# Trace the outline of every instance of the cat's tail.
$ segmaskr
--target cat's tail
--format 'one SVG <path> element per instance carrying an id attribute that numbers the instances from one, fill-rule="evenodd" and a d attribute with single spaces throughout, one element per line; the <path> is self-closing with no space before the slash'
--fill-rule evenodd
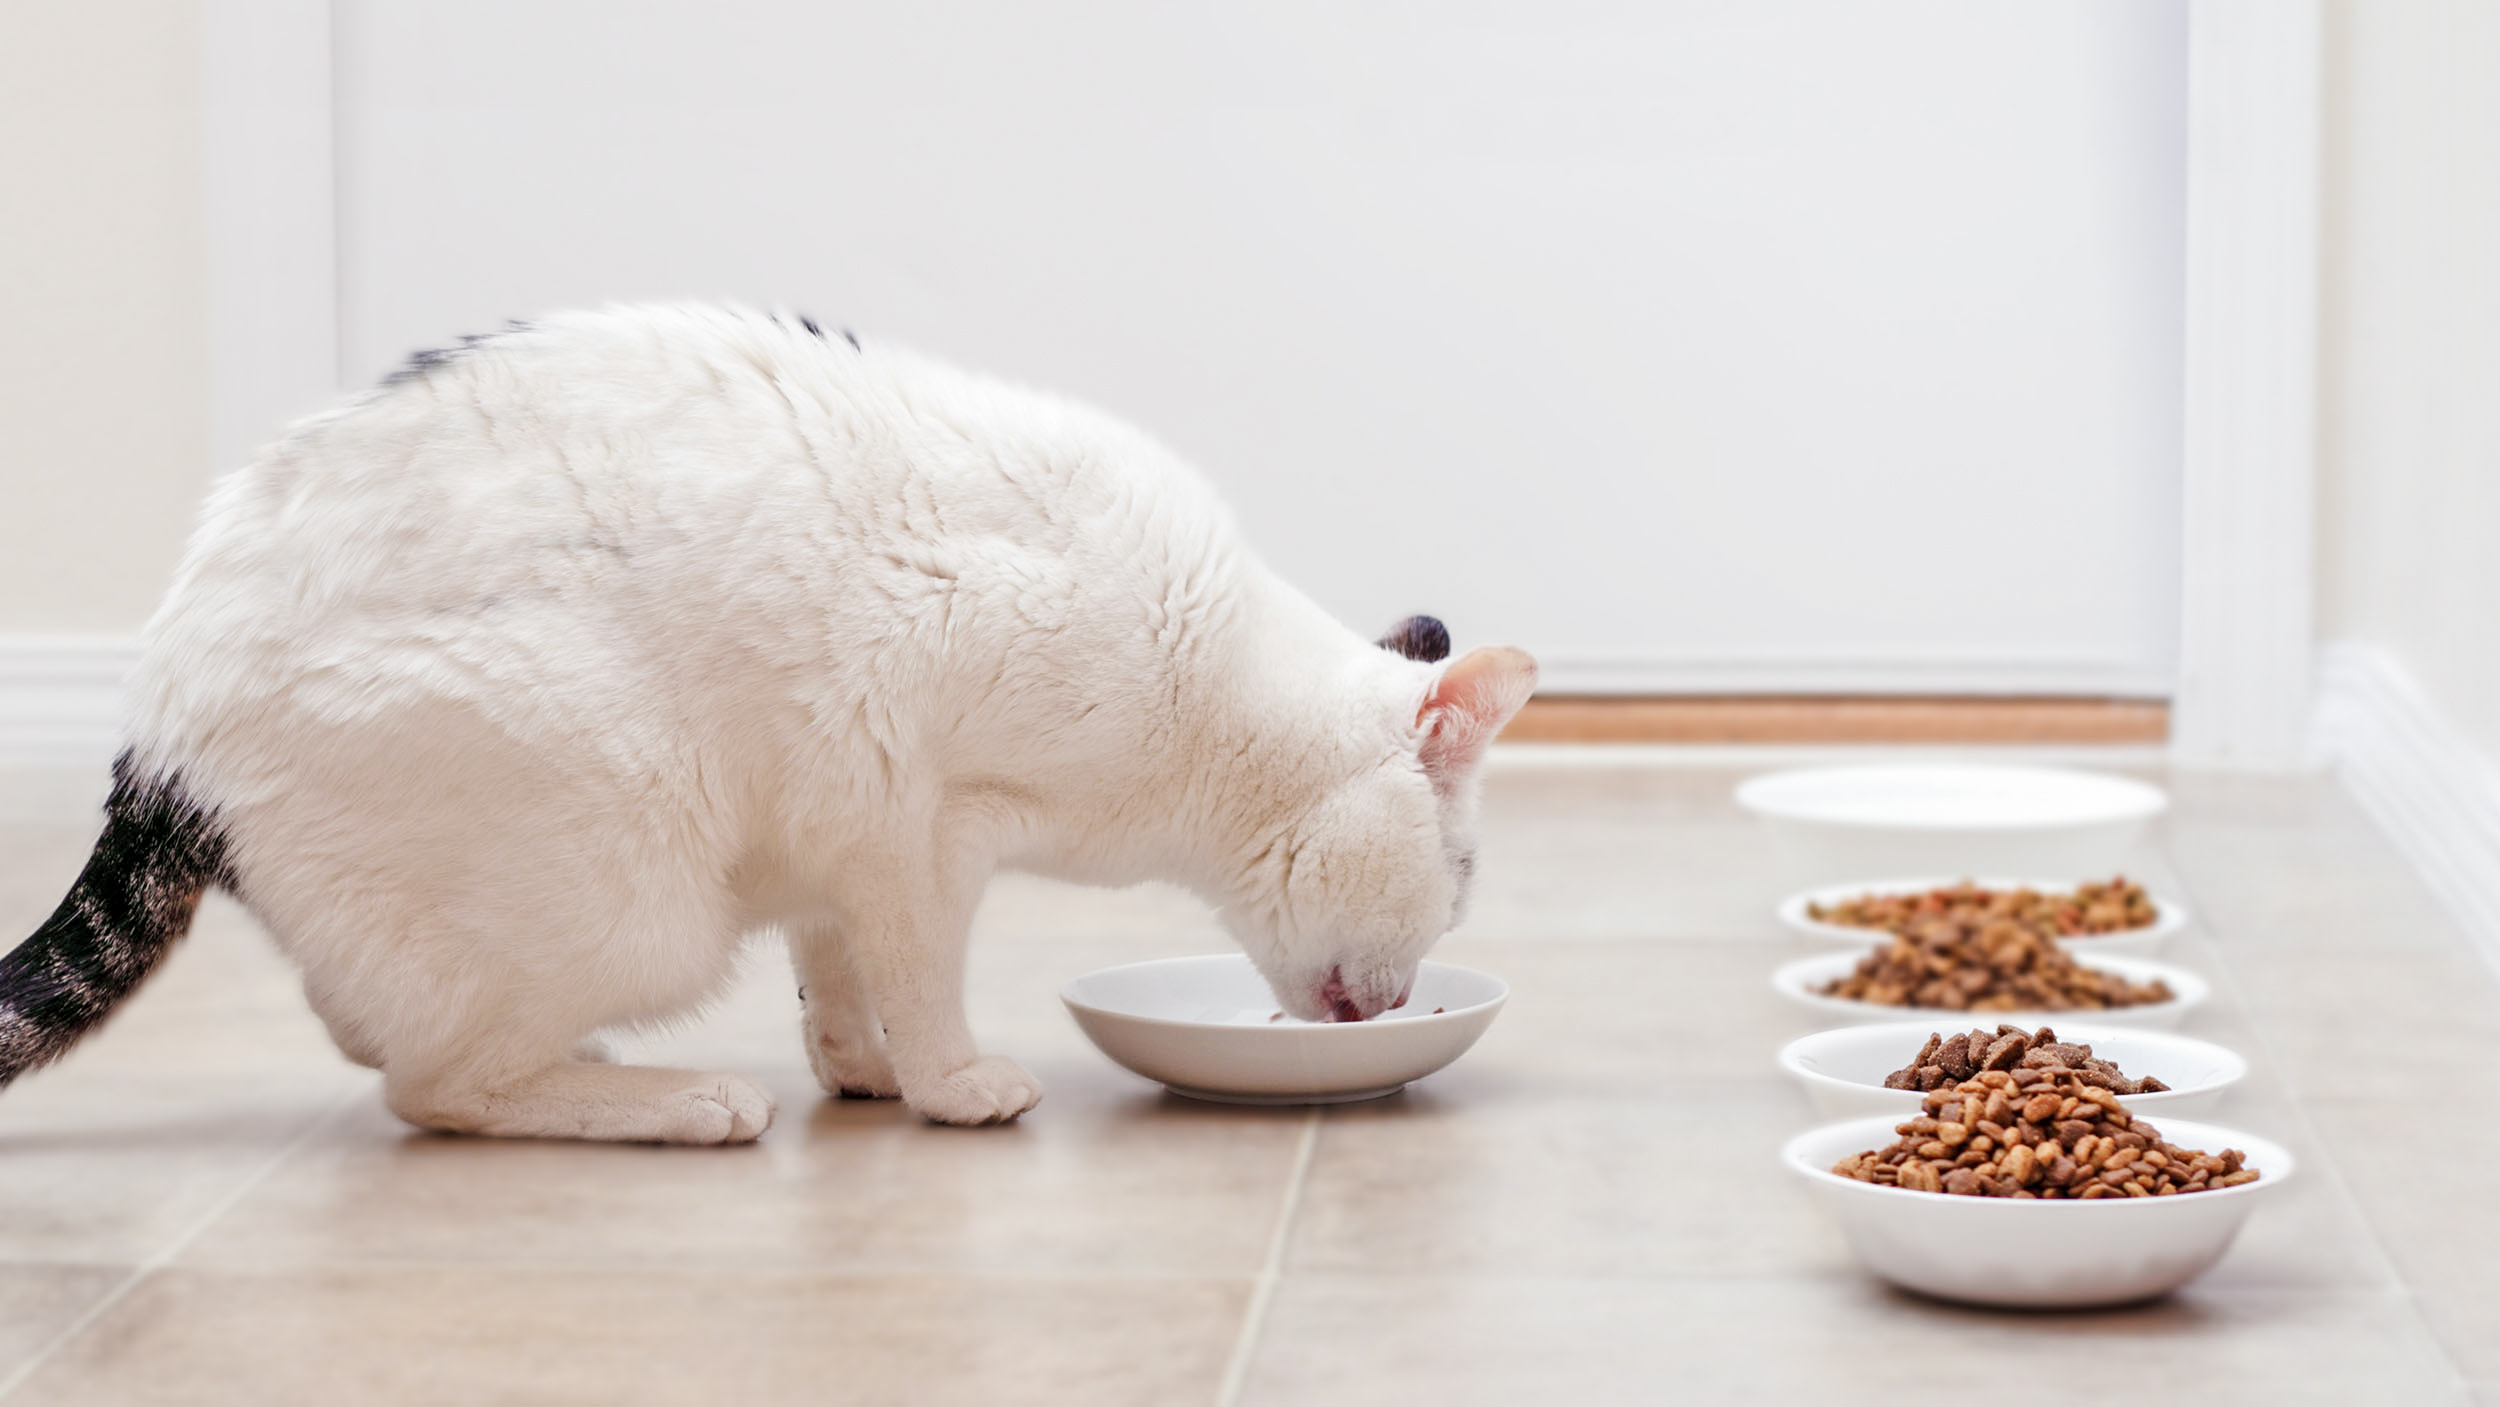
<path id="1" fill-rule="evenodd" d="M 85 867 L 52 916 L 0 962 L 0 1086 L 61 1056 L 139 985 L 189 927 L 198 902 L 209 884 L 231 884 L 226 865 L 226 835 L 213 816 L 191 802 L 174 775 L 152 771 L 142 776 L 128 751 L 118 757 L 103 830 Z"/>

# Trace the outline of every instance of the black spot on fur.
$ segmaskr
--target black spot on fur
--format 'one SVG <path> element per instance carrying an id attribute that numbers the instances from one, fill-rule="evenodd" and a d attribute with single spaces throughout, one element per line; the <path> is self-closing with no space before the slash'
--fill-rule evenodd
<path id="1" fill-rule="evenodd" d="M 796 315 L 798 323 L 808 334 L 824 340 L 827 335 L 822 326 L 809 316 L 802 314 Z M 861 344 L 855 334 L 848 328 L 840 328 L 838 333 L 855 351 L 860 350 Z"/>
<path id="2" fill-rule="evenodd" d="M 138 776 L 127 751 L 114 764 L 115 783 L 105 809 L 105 824 L 87 863 L 58 908 L 30 938 L 0 960 L 0 1085 L 63 1054 L 140 984 L 189 926 L 200 897 L 211 884 L 232 888 L 225 834 L 213 815 L 190 800 L 177 775 Z"/>
<path id="3" fill-rule="evenodd" d="M 455 348 L 423 348 L 411 353 L 404 363 L 386 376 L 381 383 L 386 389 L 423 378 L 437 368 L 450 364 L 481 344 L 503 335 L 531 330 L 532 325 L 524 320 L 514 319 L 508 321 L 505 327 L 495 332 L 463 335 Z"/>
<path id="4" fill-rule="evenodd" d="M 1416 615 L 1399 622 L 1377 641 L 1378 645 L 1410 659 L 1429 663 L 1442 661 L 1450 654 L 1451 642 L 1447 628 L 1440 620 L 1426 615 Z"/>

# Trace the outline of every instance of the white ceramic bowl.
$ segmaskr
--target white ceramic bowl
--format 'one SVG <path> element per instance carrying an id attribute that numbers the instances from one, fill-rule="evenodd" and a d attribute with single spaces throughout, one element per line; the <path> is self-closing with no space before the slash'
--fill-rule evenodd
<path id="1" fill-rule="evenodd" d="M 1923 873 L 2039 874 L 2074 881 L 2121 873 L 2144 826 L 2168 805 L 2162 789 L 2130 778 L 2066 769 L 1988 764 L 1900 763 L 1781 771 L 1749 778 L 1736 791 L 1737 802 L 1763 819 L 1796 884 L 1806 886 Z"/>
<path id="2" fill-rule="evenodd" d="M 1507 999 L 1507 985 L 1486 974 L 1432 960 L 1422 963 L 1406 1006 L 1360 1023 L 1308 1023 L 1283 1016 L 1266 981 L 1243 955 L 1215 955 L 1158 960 L 1100 970 L 1066 983 L 1061 997 L 1087 1036 L 1117 1064 L 1193 1098 L 1248 1104 L 1326 1104 L 1382 1097 L 1453 1062 L 1479 1038 Z"/>
<path id="3" fill-rule="evenodd" d="M 1777 916 L 1784 925 L 1803 936 L 1869 948 L 1889 938 L 1885 931 L 1819 921 L 1809 916 L 1809 908 L 1874 895 L 1918 893 L 1962 882 L 1958 877 L 1909 879 L 1832 884 L 1791 894 L 1778 905 Z M 2146 928 L 2060 939 L 2071 950 L 2151 957 L 2187 926 L 2188 914 L 2182 906 L 2154 895 L 2156 921 Z M 2073 881 L 1981 879 L 1972 881 L 1987 889 L 2029 888 L 2041 891 L 2071 891 Z"/>
<path id="4" fill-rule="evenodd" d="M 1999 1021 L 1985 1015 L 1960 1019 L 1845 1026 L 1809 1034 L 1788 1043 L 1778 1054 L 1778 1066 L 1802 1086 L 1820 1115 L 1834 1119 L 1883 1115 L 1899 1120 L 1916 1116 L 1924 1096 L 1918 1091 L 1884 1088 L 1882 1080 L 1908 1062 L 1931 1036 L 1993 1028 Z M 2171 1090 L 2121 1097 L 2131 1111 L 2166 1117 L 2207 1113 L 2248 1071 L 2247 1061 L 2227 1047 L 2170 1032 L 2049 1019 L 2059 1038 L 2090 1046 L 2095 1057 L 2112 1061 L 2130 1077 L 2157 1076 Z"/>
<path id="5" fill-rule="evenodd" d="M 2192 972 L 2167 962 L 2086 952 L 2071 954 L 2078 963 L 2140 984 L 2158 979 L 2168 983 L 2175 996 L 2168 1001 L 2119 1008 L 2060 1011 L 1960 1011 L 1938 1008 L 1890 1006 L 1823 995 L 1818 990 L 1851 973 L 1868 951 L 1855 948 L 1798 959 L 1781 965 L 1772 975 L 1772 985 L 1783 995 L 1817 1013 L 1828 1024 L 1856 1024 L 1918 1020 L 1967 1022 L 1992 1026 L 2001 1022 L 2032 1027 L 2069 1020 L 2103 1026 L 2173 1027 L 2210 995 L 2210 984 Z"/>
<path id="6" fill-rule="evenodd" d="M 1781 1156 L 1837 1221 L 1857 1258 L 1876 1275 L 1929 1296 L 1991 1306 L 2069 1308 L 2119 1304 L 2167 1293 L 2206 1270 L 2222 1256 L 2259 1200 L 2272 1196 L 2294 1175 L 2294 1159 L 2278 1144 L 2234 1130 L 2164 1117 L 2153 1122 L 2163 1138 L 2181 1147 L 2213 1152 L 2236 1147 L 2262 1176 L 2238 1187 L 2168 1197 L 2057 1201 L 1943 1195 L 1859 1182 L 1828 1171 L 1841 1158 L 1892 1144 L 1898 1120 L 1883 1116 L 1824 1125 L 1790 1139 Z"/>

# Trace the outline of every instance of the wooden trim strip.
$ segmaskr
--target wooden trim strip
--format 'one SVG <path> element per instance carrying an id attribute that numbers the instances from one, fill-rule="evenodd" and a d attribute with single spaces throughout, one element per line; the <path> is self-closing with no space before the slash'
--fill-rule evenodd
<path id="1" fill-rule="evenodd" d="M 1657 742 L 1707 744 L 1915 743 L 2080 744 L 2159 744 L 2169 739 L 2169 705 L 2163 701 L 2093 698 L 2000 698 L 1867 696 L 1726 696 L 1614 697 L 1541 695 L 1531 700 L 1501 735 L 1508 742 Z"/>

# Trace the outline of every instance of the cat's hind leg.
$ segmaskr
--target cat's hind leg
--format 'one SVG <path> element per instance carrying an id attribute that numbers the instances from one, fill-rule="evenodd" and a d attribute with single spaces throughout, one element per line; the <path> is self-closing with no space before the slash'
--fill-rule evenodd
<path id="1" fill-rule="evenodd" d="M 696 882 L 665 884 L 658 863 L 648 863 L 639 886 L 557 875 L 540 890 L 503 882 L 473 866 L 456 875 L 416 874 L 379 884 L 345 871 L 323 875 L 304 865 L 259 889 L 259 911 L 304 968 L 307 995 L 349 1057 L 383 1069 L 385 1098 L 395 1113 L 422 1128 L 488 1135 L 679 1143 L 744 1142 L 762 1133 L 774 1109 L 767 1093 L 743 1074 L 609 1064 L 597 1031 L 666 1021 L 718 992 L 734 968 L 739 936 L 722 900 Z M 474 894 L 495 889 L 491 904 L 448 903 L 434 896 Z"/>
<path id="2" fill-rule="evenodd" d="M 396 1114 L 423 1128 L 501 1136 L 699 1144 L 750 1142 L 769 1125 L 774 1103 L 758 1083 L 741 1074 L 608 1063 L 593 1034 L 600 1029 L 662 1020 L 693 1007 L 720 988 L 734 966 L 736 937 L 726 924 L 687 914 L 658 922 L 650 940 L 638 943 L 611 930 L 542 933 L 519 951 L 486 941 L 470 946 L 463 968 L 465 1002 L 429 1021 L 405 1023 L 384 1044 L 385 1096 Z M 637 906 L 647 922 L 654 910 Z"/>
<path id="3" fill-rule="evenodd" d="M 394 1070 L 386 1074 L 386 1094 L 395 1113 L 414 1125 L 446 1131 L 501 1136 L 683 1144 L 726 1144 L 753 1141 L 771 1123 L 774 1102 L 756 1082 L 740 1074 L 596 1063 L 567 1059 L 525 1070 L 411 1077 Z"/>

